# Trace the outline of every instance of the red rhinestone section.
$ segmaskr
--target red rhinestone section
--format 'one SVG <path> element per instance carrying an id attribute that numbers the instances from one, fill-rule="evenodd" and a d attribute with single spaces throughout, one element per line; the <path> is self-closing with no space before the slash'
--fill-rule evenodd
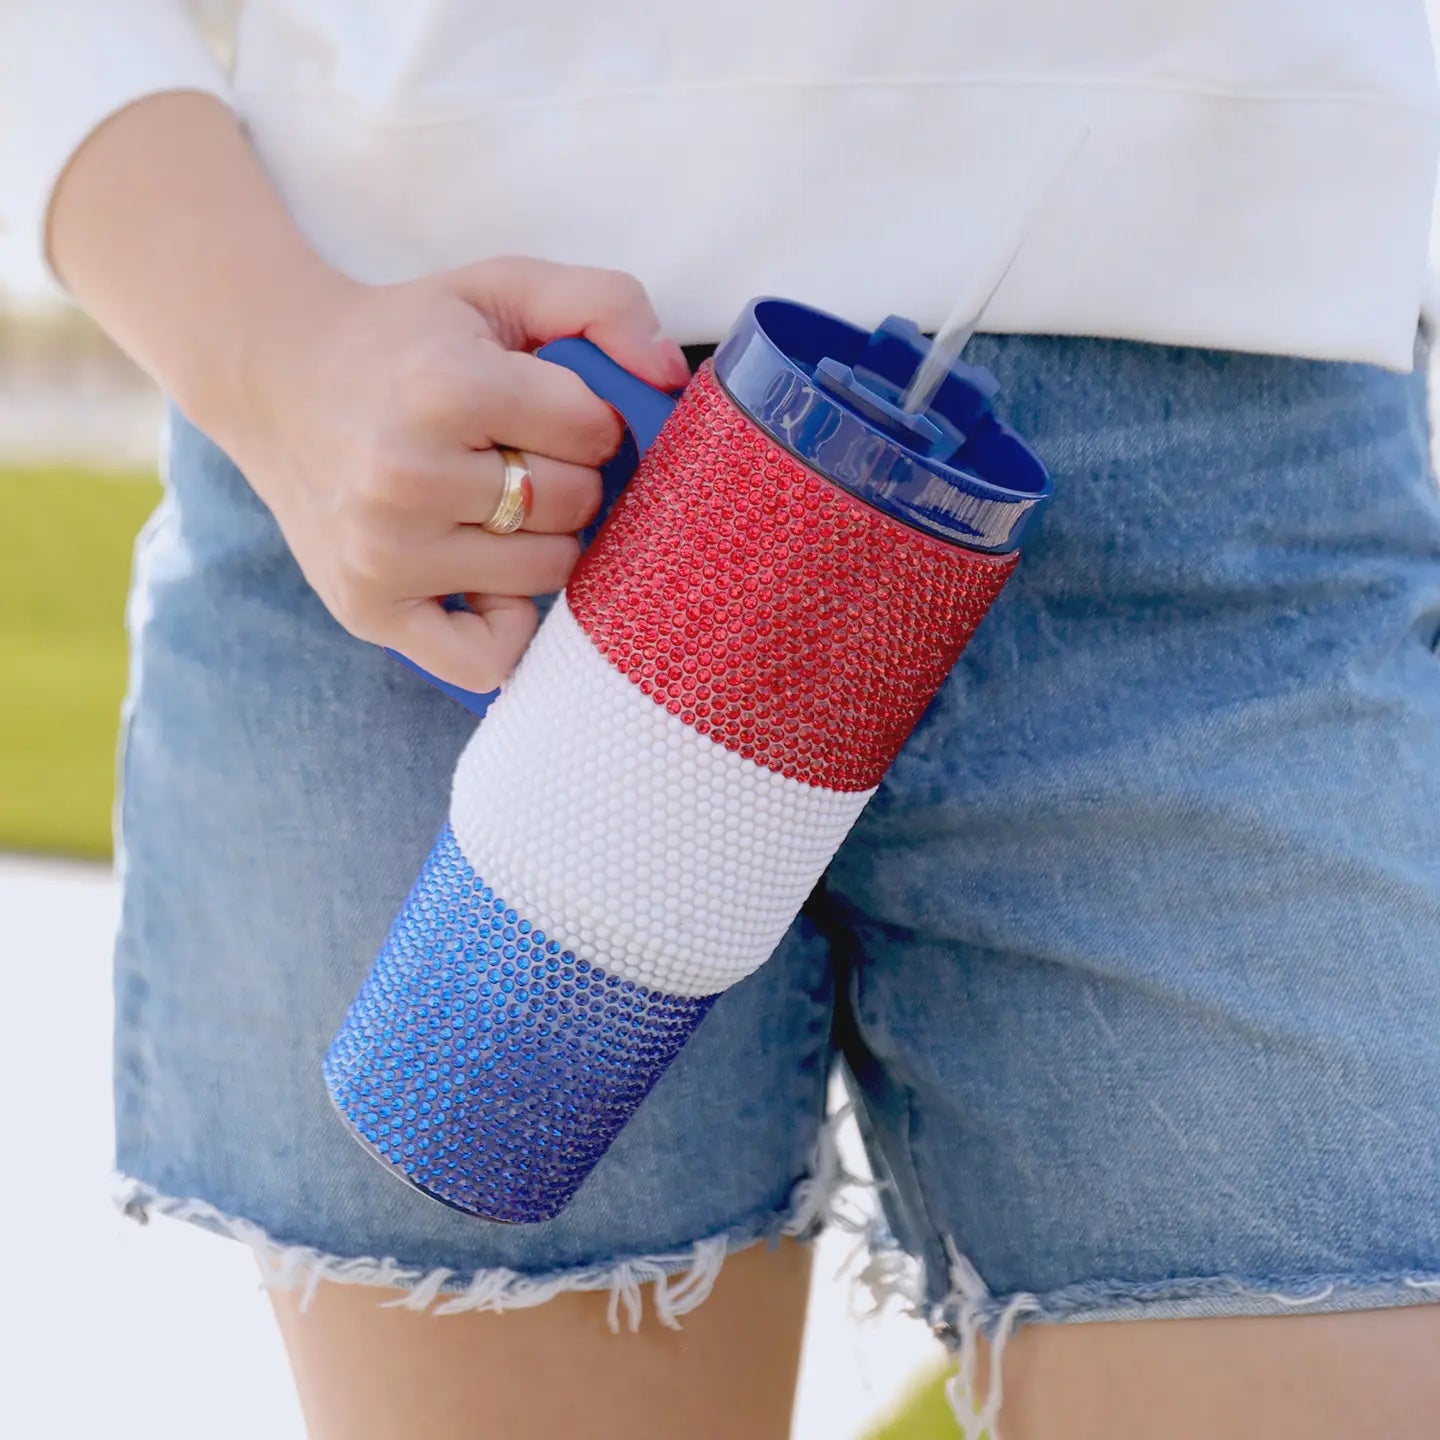
<path id="1" fill-rule="evenodd" d="M 876 785 L 1007 579 L 1018 557 L 983 554 L 944 544 L 893 520 L 822 479 L 768 438 L 725 394 L 707 363 L 695 377 L 601 532 L 572 574 L 567 593 L 571 610 L 599 650 L 647 694 L 681 720 L 742 756 L 800 781 L 846 792 Z"/>

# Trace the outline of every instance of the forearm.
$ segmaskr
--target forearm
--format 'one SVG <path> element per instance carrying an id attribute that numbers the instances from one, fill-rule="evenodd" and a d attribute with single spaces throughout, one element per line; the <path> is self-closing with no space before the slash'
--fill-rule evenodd
<path id="1" fill-rule="evenodd" d="M 493 689 L 511 671 L 536 627 L 530 596 L 562 589 L 579 550 L 573 532 L 592 520 L 601 495 L 598 467 L 621 440 L 619 418 L 575 375 L 528 352 L 555 337 L 584 334 L 643 380 L 665 389 L 682 385 L 689 373 L 638 281 L 625 275 L 514 257 L 487 260 L 404 282 L 373 286 L 350 280 L 321 260 L 294 227 L 230 110 L 216 97 L 172 89 L 134 102 L 92 131 L 48 195 L 47 250 L 61 281 L 233 459 L 272 514 L 306 580 L 339 623 L 359 638 L 391 647 L 447 681 L 478 692 Z M 525 526 L 513 535 L 488 532 L 507 474 L 499 446 L 522 452 L 534 496 Z M 435 596 L 470 596 L 469 608 L 450 611 Z"/>
<path id="2" fill-rule="evenodd" d="M 253 378 L 265 352 L 283 344 L 286 329 L 309 325 L 349 284 L 320 259 L 295 228 L 230 110 L 211 97 L 188 92 L 149 96 L 119 113 L 94 132 L 75 155 L 54 193 L 47 237 L 52 264 L 67 287 L 113 338 L 159 381 L 194 420 L 225 444 L 228 430 L 254 406 Z"/>

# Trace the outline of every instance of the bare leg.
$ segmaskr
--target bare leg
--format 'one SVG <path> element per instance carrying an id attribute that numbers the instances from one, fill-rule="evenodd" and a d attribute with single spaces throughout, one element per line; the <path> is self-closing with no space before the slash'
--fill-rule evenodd
<path id="1" fill-rule="evenodd" d="M 810 1269 L 808 1249 L 786 1241 L 774 1250 L 759 1245 L 729 1258 L 710 1299 L 684 1319 L 682 1331 L 665 1330 L 648 1314 L 638 1334 L 612 1334 L 607 1327 L 605 1293 L 566 1294 L 530 1311 L 442 1316 L 379 1307 L 386 1291 L 323 1283 L 303 1313 L 294 1294 L 275 1292 L 274 1303 L 312 1440 L 554 1440 L 558 1436 L 589 1440 L 780 1440 L 788 1436 Z"/>
<path id="2" fill-rule="evenodd" d="M 1107 1323 L 1033 1327 L 1018 1334 L 1005 1352 L 1002 1440 L 1289 1440 L 1312 1436 L 1344 1436 L 1348 1440 L 1434 1440 L 1440 1425 L 1440 1304 L 1407 1308 L 1308 1316 Z"/>

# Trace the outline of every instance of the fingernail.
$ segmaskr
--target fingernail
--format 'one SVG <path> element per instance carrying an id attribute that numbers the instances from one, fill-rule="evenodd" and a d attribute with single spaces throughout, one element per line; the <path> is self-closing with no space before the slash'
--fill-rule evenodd
<path id="1" fill-rule="evenodd" d="M 666 336 L 661 336 L 654 342 L 656 351 L 660 357 L 667 380 L 675 388 L 685 385 L 691 377 L 690 369 L 683 352 L 678 343 Z"/>

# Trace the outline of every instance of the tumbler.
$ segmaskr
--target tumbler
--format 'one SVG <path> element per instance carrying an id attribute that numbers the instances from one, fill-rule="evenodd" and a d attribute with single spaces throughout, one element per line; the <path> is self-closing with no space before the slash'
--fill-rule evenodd
<path id="1" fill-rule="evenodd" d="M 644 385 L 583 339 L 559 340 L 538 353 L 573 369 L 626 419 L 642 457 L 635 474 L 457 763 L 448 819 L 323 1061 L 329 1095 L 358 1140 L 405 1181 L 450 1206 L 495 1221 L 540 1222 L 564 1208 L 721 994 L 768 959 L 1016 564 L 1023 531 L 1051 490 L 1044 465 L 991 408 L 998 386 L 988 371 L 956 361 L 922 414 L 906 413 L 901 394 L 929 346 L 915 325 L 893 316 L 872 333 L 794 302 L 755 300 L 676 402 Z"/>

